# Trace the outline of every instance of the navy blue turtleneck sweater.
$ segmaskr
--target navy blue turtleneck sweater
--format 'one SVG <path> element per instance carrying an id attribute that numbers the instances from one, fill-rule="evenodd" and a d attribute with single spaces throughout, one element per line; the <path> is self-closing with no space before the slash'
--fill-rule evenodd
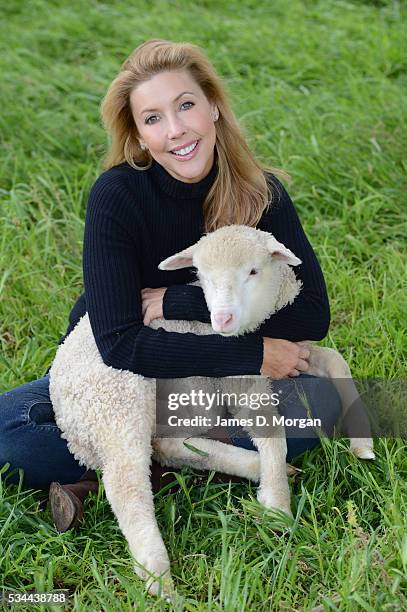
<path id="1" fill-rule="evenodd" d="M 303 283 L 302 291 L 293 303 L 271 317 L 256 332 L 237 338 L 225 338 L 219 335 L 200 336 L 155 330 L 143 325 L 141 305 L 141 288 L 169 287 L 164 295 L 163 310 L 165 319 L 211 321 L 201 288 L 187 285 L 194 279 L 191 269 L 160 271 L 157 266 L 162 260 L 196 242 L 204 234 L 203 202 L 216 176 L 216 164 L 207 177 L 197 183 L 183 183 L 170 176 L 162 166 L 154 162 L 149 170 L 137 171 L 125 163 L 106 171 L 98 178 L 91 191 L 87 209 L 83 253 L 83 265 L 85 292 L 75 305 L 70 315 L 69 333 L 87 309 L 98 348 L 105 363 L 115 368 L 128 370 L 148 377 L 173 378 L 197 375 L 216 376 L 259 374 L 263 358 L 263 335 L 295 341 L 323 339 L 329 327 L 329 305 L 323 276 L 317 259 L 306 237 L 289 195 L 275 177 L 269 177 L 273 195 L 272 204 L 262 217 L 257 227 L 272 234 L 304 262 L 294 270 Z"/>

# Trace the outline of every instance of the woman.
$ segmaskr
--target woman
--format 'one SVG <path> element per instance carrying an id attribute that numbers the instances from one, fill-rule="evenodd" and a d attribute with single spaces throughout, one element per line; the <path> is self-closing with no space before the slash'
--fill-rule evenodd
<path id="1" fill-rule="evenodd" d="M 85 292 L 72 309 L 68 334 L 83 314 L 88 311 L 95 339 L 105 364 L 153 378 L 173 378 L 197 375 L 218 376 L 261 373 L 274 378 L 306 377 L 308 352 L 300 341 L 323 339 L 329 327 L 329 307 L 323 275 L 316 257 L 306 237 L 289 196 L 275 176 L 279 171 L 264 168 L 256 161 L 242 135 L 218 75 L 200 49 L 193 45 L 152 39 L 139 46 L 126 61 L 116 79 L 112 82 L 102 105 L 102 119 L 112 139 L 105 163 L 106 170 L 97 180 L 90 193 L 85 226 L 83 262 Z M 209 321 L 209 315 L 201 288 L 189 285 L 191 274 L 189 270 L 159 271 L 157 263 L 197 241 L 203 233 L 231 223 L 246 224 L 271 232 L 304 262 L 295 269 L 304 286 L 296 301 L 268 319 L 256 333 L 237 338 L 170 333 L 146 326 L 156 317 Z M 81 500 L 96 484 L 70 454 L 55 424 L 46 376 L 1 395 L 0 462 L 9 462 L 12 468 L 23 468 L 25 486 L 47 489 L 52 481 L 75 484 L 67 486 L 53 485 L 51 499 L 57 526 L 62 530 L 76 523 L 82 514 Z M 340 411 L 339 399 L 333 387 L 316 379 L 306 396 L 315 415 L 322 417 L 326 431 L 331 431 Z M 302 432 L 301 438 L 288 438 L 288 460 L 319 443 L 313 432 Z M 302 402 L 290 392 L 281 402 L 282 413 L 303 416 Z M 241 432 L 233 432 L 232 443 L 251 447 Z"/>

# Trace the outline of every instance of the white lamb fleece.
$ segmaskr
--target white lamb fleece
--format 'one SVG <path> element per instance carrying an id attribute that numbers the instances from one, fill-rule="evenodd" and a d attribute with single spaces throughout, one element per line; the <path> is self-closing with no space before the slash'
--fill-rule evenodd
<path id="1" fill-rule="evenodd" d="M 50 394 L 55 413 L 56 422 L 62 433 L 62 437 L 68 441 L 68 447 L 70 451 L 80 463 L 92 469 L 103 468 L 108 455 L 122 452 L 123 445 L 132 446 L 139 439 L 144 439 L 144 432 L 151 431 L 155 422 L 155 379 L 149 379 L 125 370 L 119 370 L 104 364 L 93 336 L 88 315 L 85 314 L 57 351 L 50 373 Z M 197 322 L 154 320 L 150 326 L 155 328 L 162 327 L 168 331 L 190 332 L 203 335 L 213 333 L 212 326 Z"/>

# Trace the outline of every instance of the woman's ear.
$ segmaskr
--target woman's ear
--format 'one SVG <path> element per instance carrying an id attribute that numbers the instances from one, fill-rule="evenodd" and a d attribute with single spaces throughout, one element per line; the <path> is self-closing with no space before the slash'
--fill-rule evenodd
<path id="1" fill-rule="evenodd" d="M 216 104 L 214 104 L 211 109 L 211 113 L 213 121 L 215 122 L 218 120 L 219 116 L 219 110 Z"/>
<path id="2" fill-rule="evenodd" d="M 139 138 L 139 143 L 140 147 L 143 151 L 147 149 L 147 147 L 144 142 L 140 139 Z"/>

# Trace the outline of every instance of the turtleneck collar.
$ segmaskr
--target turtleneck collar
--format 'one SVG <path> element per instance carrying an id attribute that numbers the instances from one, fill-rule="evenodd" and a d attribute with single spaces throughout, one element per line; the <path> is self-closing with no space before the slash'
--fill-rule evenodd
<path id="1" fill-rule="evenodd" d="M 213 165 L 208 175 L 198 182 L 194 183 L 187 183 L 176 179 L 167 172 L 164 167 L 154 160 L 151 167 L 147 171 L 153 179 L 160 187 L 163 191 L 172 197 L 179 199 L 187 199 L 202 198 L 206 196 L 213 184 L 216 178 L 218 170 L 217 162 L 215 157 Z"/>

